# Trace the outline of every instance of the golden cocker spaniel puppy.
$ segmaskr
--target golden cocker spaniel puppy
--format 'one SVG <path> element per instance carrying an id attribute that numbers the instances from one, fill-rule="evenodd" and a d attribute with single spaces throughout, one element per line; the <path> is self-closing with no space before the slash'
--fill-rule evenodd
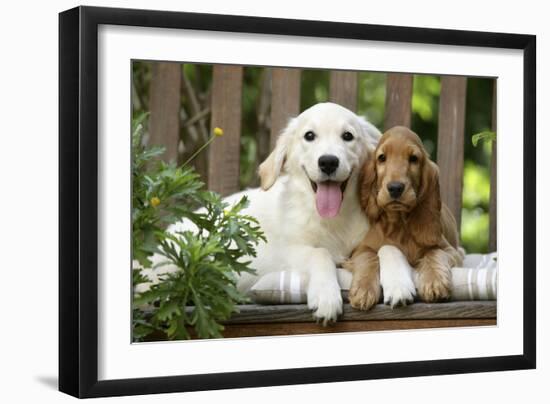
<path id="1" fill-rule="evenodd" d="M 449 209 L 441 202 L 439 184 L 438 167 L 430 159 L 419 137 L 409 128 L 398 126 L 387 131 L 381 138 L 373 156 L 368 160 L 363 169 L 360 187 L 360 203 L 370 222 L 370 228 L 364 240 L 355 250 L 344 266 L 354 274 L 349 296 L 351 305 L 366 311 L 378 302 L 383 291 L 386 302 L 405 304 L 415 295 L 414 284 L 420 299 L 428 303 L 449 299 L 451 290 L 451 267 L 462 264 L 463 254 L 459 246 L 459 237 L 456 222 Z M 378 252 L 382 246 L 396 246 L 404 255 L 414 271 L 394 273 L 388 283 L 387 292 L 384 282 L 380 282 L 380 264 Z M 395 299 L 385 295 L 393 293 L 400 284 L 413 285 L 411 293 L 406 293 Z M 411 279 L 397 279 L 407 276 Z"/>

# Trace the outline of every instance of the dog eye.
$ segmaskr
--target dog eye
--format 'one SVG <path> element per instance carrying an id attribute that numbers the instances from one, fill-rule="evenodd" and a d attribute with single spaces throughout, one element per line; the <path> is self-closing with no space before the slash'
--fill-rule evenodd
<path id="1" fill-rule="evenodd" d="M 411 155 L 409 158 L 409 162 L 411 163 L 415 163 L 418 162 L 418 157 L 415 155 Z"/>
<path id="2" fill-rule="evenodd" d="M 316 136 L 312 131 L 305 132 L 304 139 L 309 142 L 314 140 Z"/>
<path id="3" fill-rule="evenodd" d="M 352 141 L 354 138 L 353 134 L 349 132 L 346 132 L 342 134 L 342 139 L 347 142 Z"/>
<path id="4" fill-rule="evenodd" d="M 382 163 L 386 161 L 386 156 L 383 154 L 379 154 L 377 160 L 378 158 L 378 161 Z"/>

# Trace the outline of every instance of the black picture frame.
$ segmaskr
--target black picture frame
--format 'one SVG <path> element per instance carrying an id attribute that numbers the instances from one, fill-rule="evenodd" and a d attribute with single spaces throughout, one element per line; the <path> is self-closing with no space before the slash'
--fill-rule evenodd
<path id="1" fill-rule="evenodd" d="M 536 36 L 528 35 L 312 21 L 144 10 L 78 7 L 59 14 L 59 234 L 59 390 L 77 397 L 96 397 L 314 383 L 525 369 L 536 368 L 536 159 Z M 98 28 L 100 24 L 301 36 L 379 41 L 517 49 L 522 50 L 524 63 L 523 124 L 523 198 L 524 208 L 523 249 L 524 253 L 523 272 L 523 355 L 474 358 L 291 369 L 98 381 L 98 164 L 98 58 Z"/>

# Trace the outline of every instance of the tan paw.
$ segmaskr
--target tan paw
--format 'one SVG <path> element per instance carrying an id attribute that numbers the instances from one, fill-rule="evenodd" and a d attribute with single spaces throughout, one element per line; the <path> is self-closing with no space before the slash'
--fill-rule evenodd
<path id="1" fill-rule="evenodd" d="M 379 302 L 381 294 L 380 282 L 365 279 L 359 280 L 361 281 L 354 282 L 349 292 L 349 299 L 350 303 L 353 308 L 366 311 L 371 308 Z"/>
<path id="2" fill-rule="evenodd" d="M 426 271 L 418 275 L 418 283 L 417 288 L 418 294 L 421 300 L 428 303 L 437 302 L 448 300 L 451 296 L 451 279 L 450 272 L 433 270 L 434 271 Z"/>

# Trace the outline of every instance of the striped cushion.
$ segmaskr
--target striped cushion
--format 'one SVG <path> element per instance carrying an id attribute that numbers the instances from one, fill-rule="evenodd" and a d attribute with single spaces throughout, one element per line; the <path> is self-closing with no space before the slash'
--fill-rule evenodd
<path id="1" fill-rule="evenodd" d="M 451 300 L 457 301 L 472 300 L 497 300 L 497 253 L 489 254 L 470 254 L 465 257 L 462 267 L 452 268 L 452 293 Z M 262 304 L 295 304 L 307 302 L 305 274 L 289 271 L 282 271 L 267 274 L 261 277 L 252 287 L 249 292 L 249 296 L 254 302 Z M 351 273 L 339 267 L 337 271 L 338 281 L 342 290 L 343 297 L 346 298 L 351 284 Z"/>

